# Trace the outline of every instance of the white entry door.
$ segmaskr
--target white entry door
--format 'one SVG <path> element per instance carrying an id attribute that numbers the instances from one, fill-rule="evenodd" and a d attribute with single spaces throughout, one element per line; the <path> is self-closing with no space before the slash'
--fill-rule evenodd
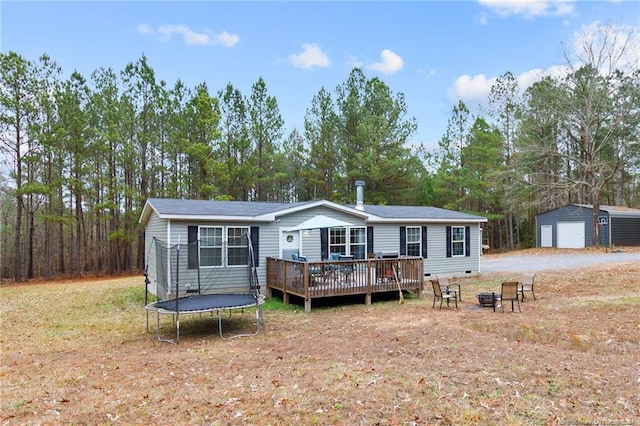
<path id="1" fill-rule="evenodd" d="M 291 260 L 292 258 L 291 254 L 300 254 L 300 232 L 296 231 L 294 232 L 290 232 L 283 230 L 281 232 L 280 246 L 281 258 Z"/>
<path id="2" fill-rule="evenodd" d="M 557 244 L 558 248 L 585 248 L 585 222 L 557 222 Z"/>
<path id="3" fill-rule="evenodd" d="M 540 246 L 543 247 L 552 247 L 552 229 L 553 229 L 552 225 L 541 225 L 541 242 Z"/>

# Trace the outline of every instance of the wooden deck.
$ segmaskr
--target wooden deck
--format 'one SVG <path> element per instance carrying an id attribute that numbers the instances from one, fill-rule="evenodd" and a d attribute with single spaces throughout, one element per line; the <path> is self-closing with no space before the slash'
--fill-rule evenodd
<path id="1" fill-rule="evenodd" d="M 274 290 L 282 294 L 283 301 L 288 304 L 290 294 L 305 299 L 305 312 L 310 312 L 312 299 L 348 295 L 365 295 L 365 303 L 370 305 L 372 293 L 399 291 L 398 287 L 405 291 L 413 292 L 421 296 L 424 278 L 423 269 L 423 259 L 419 257 L 402 257 L 395 259 L 376 259 L 314 262 L 305 262 L 274 258 L 267 258 L 267 296 L 271 298 Z"/>

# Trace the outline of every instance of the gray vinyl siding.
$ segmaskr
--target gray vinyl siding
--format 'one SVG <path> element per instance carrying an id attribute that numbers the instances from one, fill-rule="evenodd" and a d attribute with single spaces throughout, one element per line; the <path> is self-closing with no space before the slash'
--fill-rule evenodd
<path id="1" fill-rule="evenodd" d="M 373 245 L 374 253 L 400 253 L 400 225 L 396 224 L 391 225 L 374 225 L 374 229 L 373 233 L 374 237 L 374 241 Z"/>
<path id="2" fill-rule="evenodd" d="M 400 252 L 400 226 L 427 226 L 427 241 L 422 243 L 427 245 L 427 257 L 424 261 L 424 273 L 427 278 L 439 274 L 445 274 L 452 277 L 479 273 L 479 224 L 473 224 L 424 224 L 412 224 L 378 225 L 374 227 L 374 252 Z M 470 256 L 452 257 L 446 257 L 446 228 L 448 226 L 470 226 Z"/>
<path id="3" fill-rule="evenodd" d="M 355 226 L 364 227 L 364 221 L 360 218 L 324 207 L 310 209 L 280 217 L 280 221 L 275 229 L 275 234 L 272 241 L 275 245 L 272 257 L 278 257 L 282 254 L 279 251 L 280 238 L 279 231 L 281 229 L 285 230 L 296 226 L 301 223 L 318 215 L 324 215 L 350 223 Z M 302 244 L 301 255 L 307 256 L 309 261 L 319 261 L 323 260 L 321 254 L 321 238 L 319 229 L 314 229 L 307 232 L 301 232 Z"/>
<path id="4" fill-rule="evenodd" d="M 167 239 L 166 237 L 167 221 L 161 218 L 154 212 L 150 217 L 146 225 L 145 232 L 145 265 L 146 265 L 151 287 L 149 290 L 154 294 L 156 294 L 157 279 L 156 272 L 156 259 L 155 248 L 152 242 L 154 237 L 158 239 L 165 244 Z"/>
<path id="5" fill-rule="evenodd" d="M 476 274 L 479 272 L 479 231 L 480 227 L 477 223 L 468 225 L 457 223 L 448 224 L 428 225 L 428 256 L 424 262 L 425 278 L 430 279 L 436 275 L 440 274 L 452 277 Z M 447 226 L 470 226 L 470 256 L 447 257 L 447 240 L 446 231 Z"/>
<path id="6" fill-rule="evenodd" d="M 188 269 L 188 226 L 209 227 L 250 227 L 255 224 L 240 222 L 214 222 L 204 221 L 192 222 L 172 220 L 170 224 L 170 245 L 175 246 L 180 245 L 179 268 L 179 281 L 181 294 L 188 289 L 194 290 L 198 289 L 198 269 Z M 249 271 L 246 265 L 240 266 L 206 267 L 200 267 L 200 291 L 204 293 L 245 293 L 249 291 Z M 176 265 L 171 265 L 172 270 Z"/>

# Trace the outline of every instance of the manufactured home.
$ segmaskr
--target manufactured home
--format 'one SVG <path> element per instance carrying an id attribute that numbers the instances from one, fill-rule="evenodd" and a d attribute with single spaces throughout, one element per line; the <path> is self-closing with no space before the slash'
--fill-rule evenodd
<path id="1" fill-rule="evenodd" d="M 357 204 L 344 205 L 325 200 L 291 203 L 162 199 L 148 198 L 139 221 L 145 227 L 146 263 L 152 290 L 158 295 L 161 288 L 172 288 L 158 283 L 161 275 L 164 281 L 179 281 L 178 291 L 194 291 L 197 282 L 198 291 L 219 293 L 234 292 L 247 285 L 247 250 L 251 246 L 255 272 L 259 281 L 263 286 L 267 281 L 267 264 L 273 260 L 291 260 L 301 257 L 310 262 L 328 261 L 334 253 L 356 262 L 379 256 L 411 257 L 420 259 L 421 276 L 419 282 L 441 273 L 452 277 L 477 274 L 480 269 L 482 223 L 487 222 L 484 217 L 438 208 L 419 206 L 364 205 L 361 184 L 357 192 Z M 315 217 L 326 217 L 338 221 L 341 226 L 319 225 L 301 229 L 295 227 Z"/>

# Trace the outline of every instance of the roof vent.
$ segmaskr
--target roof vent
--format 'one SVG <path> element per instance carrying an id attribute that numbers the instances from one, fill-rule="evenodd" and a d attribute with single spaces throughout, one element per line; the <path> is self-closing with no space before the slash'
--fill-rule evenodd
<path id="1" fill-rule="evenodd" d="M 364 190 L 365 182 L 360 180 L 359 180 L 355 182 L 356 188 L 356 204 L 355 209 L 360 210 L 364 211 Z"/>

